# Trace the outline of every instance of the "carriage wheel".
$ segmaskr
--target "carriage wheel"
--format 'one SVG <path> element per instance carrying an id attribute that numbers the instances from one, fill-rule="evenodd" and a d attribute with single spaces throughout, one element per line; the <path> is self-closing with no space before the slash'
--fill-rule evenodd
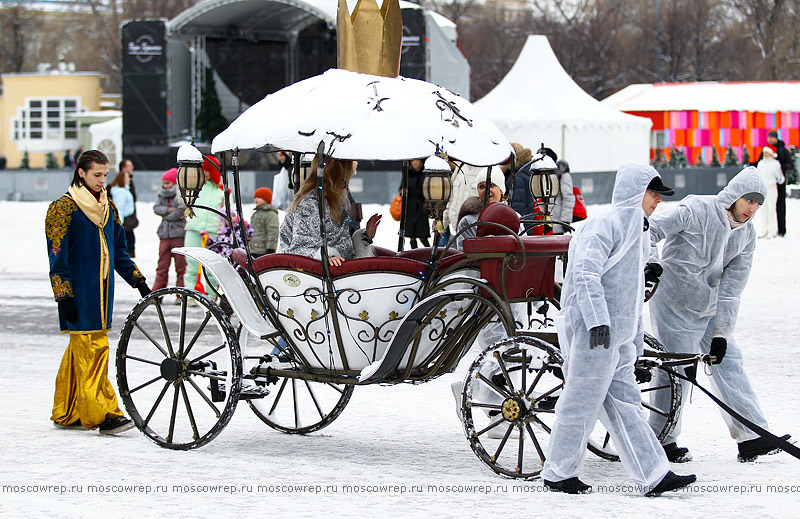
<path id="1" fill-rule="evenodd" d="M 461 415 L 465 433 L 475 454 L 496 473 L 513 478 L 532 478 L 538 476 L 542 469 L 547 451 L 550 433 L 555 417 L 554 407 L 563 386 L 561 369 L 562 359 L 558 350 L 541 340 L 532 337 L 516 336 L 500 341 L 484 350 L 470 366 L 462 392 Z"/>
<path id="2" fill-rule="evenodd" d="M 293 434 L 306 434 L 322 429 L 334 421 L 341 413 L 349 402 L 354 389 L 352 385 L 335 384 L 278 376 L 270 372 L 266 377 L 266 388 L 270 393 L 263 398 L 247 400 L 254 413 L 265 423 L 272 428 L 282 432 Z M 250 334 L 243 331 L 243 349 L 253 345 L 255 338 Z M 268 350 L 272 350 L 271 344 Z"/>
<path id="3" fill-rule="evenodd" d="M 200 447 L 215 438 L 228 423 L 236 407 L 241 390 L 242 362 L 235 330 L 219 306 L 204 294 L 183 288 L 168 288 L 153 292 L 137 304 L 129 314 L 123 327 L 117 352 L 117 380 L 122 401 L 135 425 L 147 436 L 162 447 L 184 450 Z"/>
<path id="4" fill-rule="evenodd" d="M 652 378 L 648 381 L 639 382 L 639 386 L 642 392 L 642 405 L 651 413 L 659 414 L 665 419 L 663 427 L 656 435 L 660 442 L 671 433 L 676 424 L 676 413 L 681 401 L 681 386 L 678 378 L 655 367 L 644 368 L 641 363 L 637 362 L 639 374 L 648 373 Z M 619 461 L 619 457 L 608 433 L 599 420 L 590 437 L 588 444 L 589 450 L 600 457 L 613 461 Z M 665 347 L 649 334 L 645 334 L 644 341 L 647 348 L 657 352 L 665 352 Z"/>

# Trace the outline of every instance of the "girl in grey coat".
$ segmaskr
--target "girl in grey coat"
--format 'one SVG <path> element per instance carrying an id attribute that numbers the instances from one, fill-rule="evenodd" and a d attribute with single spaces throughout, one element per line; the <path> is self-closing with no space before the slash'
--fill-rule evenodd
<path id="1" fill-rule="evenodd" d="M 185 219 L 184 215 L 185 207 L 182 200 L 178 194 L 178 190 L 176 182 L 177 168 L 172 168 L 162 175 L 162 188 L 158 195 L 156 203 L 153 209 L 154 213 L 162 217 L 162 221 L 158 227 L 157 234 L 160 240 L 156 277 L 152 290 L 155 290 L 166 287 L 168 282 L 168 274 L 171 261 L 174 257 L 176 276 L 177 274 L 176 286 L 183 287 L 186 264 L 185 256 L 171 253 L 172 248 L 184 246 L 185 226 Z"/>

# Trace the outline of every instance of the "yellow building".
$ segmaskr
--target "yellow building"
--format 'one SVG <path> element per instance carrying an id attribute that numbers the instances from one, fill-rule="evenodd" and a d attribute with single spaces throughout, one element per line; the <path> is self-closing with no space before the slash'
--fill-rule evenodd
<path id="1" fill-rule="evenodd" d="M 72 117 L 77 113 L 100 110 L 101 94 L 101 74 L 94 72 L 56 72 L 50 73 L 2 74 L 3 94 L 0 98 L 0 152 L 7 157 L 7 168 L 18 168 L 26 151 L 29 155 L 29 167 L 33 169 L 45 167 L 47 152 L 52 151 L 63 168 L 63 155 L 67 149 L 75 150 L 85 143 L 79 123 Z"/>

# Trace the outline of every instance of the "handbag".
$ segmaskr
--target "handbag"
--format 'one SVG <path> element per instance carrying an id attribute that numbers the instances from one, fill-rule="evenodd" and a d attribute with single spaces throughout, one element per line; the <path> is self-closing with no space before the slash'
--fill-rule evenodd
<path id="1" fill-rule="evenodd" d="M 125 217 L 122 223 L 123 229 L 126 231 L 131 231 L 137 227 L 138 227 L 139 223 L 136 213 L 134 213 Z"/>
<path id="2" fill-rule="evenodd" d="M 390 207 L 390 213 L 392 217 L 395 221 L 400 221 L 402 213 L 402 197 L 399 192 L 392 200 Z"/>
<path id="3" fill-rule="evenodd" d="M 587 210 L 586 206 L 585 201 L 580 190 L 577 186 L 573 186 L 573 192 L 575 199 L 575 203 L 572 218 L 572 222 L 576 222 L 584 220 L 587 218 Z"/>

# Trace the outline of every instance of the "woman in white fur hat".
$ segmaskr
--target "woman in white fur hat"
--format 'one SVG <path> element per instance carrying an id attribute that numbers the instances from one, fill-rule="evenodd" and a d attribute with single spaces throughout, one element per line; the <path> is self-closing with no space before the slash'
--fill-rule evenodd
<path id="1" fill-rule="evenodd" d="M 767 195 L 761 210 L 754 215 L 754 224 L 757 237 L 775 237 L 778 232 L 778 223 L 776 209 L 778 194 L 777 184 L 783 183 L 785 180 L 776 152 L 771 146 L 765 146 L 762 153 L 762 157 L 757 166 L 758 172 L 761 179 L 767 187 Z"/>

